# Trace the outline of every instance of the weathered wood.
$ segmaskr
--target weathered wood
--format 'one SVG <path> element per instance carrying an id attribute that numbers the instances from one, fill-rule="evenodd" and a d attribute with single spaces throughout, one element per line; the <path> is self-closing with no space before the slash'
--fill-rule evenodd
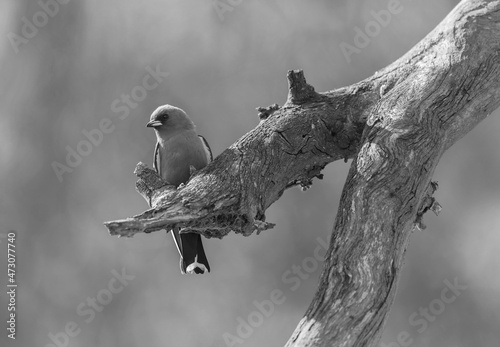
<path id="1" fill-rule="evenodd" d="M 429 199 L 429 194 L 434 188 L 430 183 L 433 172 L 443 152 L 499 106 L 500 98 L 500 2 L 472 0 L 461 2 L 438 27 L 403 57 L 371 78 L 371 81 L 384 80 L 384 92 L 367 120 L 367 126 L 362 137 L 360 150 L 352 164 L 343 192 L 327 256 L 317 292 L 305 315 L 286 346 L 377 346 L 387 314 L 393 302 L 397 282 L 410 235 L 415 226 L 421 227 L 421 213 L 427 208 L 439 211 L 439 206 Z"/>
<path id="2" fill-rule="evenodd" d="M 430 34 L 396 62 L 367 79 L 351 86 L 320 94 L 307 84 L 301 71 L 289 72 L 289 94 L 285 106 L 259 109 L 261 123 L 226 150 L 209 165 L 199 172 L 185 185 L 176 190 L 143 180 L 138 185 L 142 195 L 151 201 L 153 208 L 130 219 L 105 223 L 112 235 L 131 236 L 138 232 L 149 232 L 176 225 L 209 237 L 222 237 L 231 231 L 247 235 L 272 227 L 265 220 L 265 211 L 289 187 L 299 185 L 307 187 L 327 164 L 338 159 L 354 158 L 343 192 L 318 290 L 308 310 L 286 346 L 375 346 L 378 342 L 386 316 L 393 301 L 396 285 L 411 231 L 416 227 L 422 227 L 422 214 L 429 209 L 436 211 L 440 208 L 431 196 L 435 188 L 431 183 L 432 174 L 443 152 L 498 107 L 500 100 L 500 1 L 464 0 Z"/>
<path id="3" fill-rule="evenodd" d="M 157 186 L 162 186 L 162 178 L 144 180 L 141 175 L 136 187 L 153 208 L 133 218 L 105 223 L 112 235 L 131 236 L 138 232 L 151 232 L 176 225 L 192 232 L 198 232 L 206 237 L 222 237 L 231 231 L 247 235 L 270 228 L 273 224 L 265 222 L 265 210 L 282 195 L 285 189 L 298 185 L 307 187 L 328 163 L 338 159 L 353 158 L 356 153 L 369 110 L 369 105 L 379 99 L 377 84 L 363 82 L 359 85 L 322 94 L 314 92 L 313 88 L 306 83 L 302 71 L 290 71 L 288 75 L 290 87 L 290 98 L 283 107 L 272 106 L 260 109 L 261 123 L 222 153 L 209 165 L 195 174 L 189 182 L 175 190 L 168 187 L 159 192 Z M 156 176 L 154 172 L 144 168 L 144 164 L 139 163 L 135 172 Z"/>

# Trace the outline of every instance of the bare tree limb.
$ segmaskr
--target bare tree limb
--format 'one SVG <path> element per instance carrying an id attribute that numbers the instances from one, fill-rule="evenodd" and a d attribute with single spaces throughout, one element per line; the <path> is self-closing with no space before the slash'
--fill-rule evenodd
<path id="1" fill-rule="evenodd" d="M 130 219 L 105 223 L 112 235 L 131 236 L 138 232 L 149 232 L 176 225 L 209 237 L 222 237 L 231 231 L 246 235 L 272 227 L 265 220 L 265 210 L 280 197 L 285 189 L 295 185 L 309 186 L 326 164 L 339 159 L 354 158 L 343 192 L 327 256 L 317 292 L 307 312 L 286 346 L 375 346 L 379 340 L 386 317 L 393 300 L 405 250 L 412 230 L 422 226 L 422 214 L 430 209 L 438 212 L 439 208 L 432 195 L 436 187 L 431 184 L 432 175 L 442 153 L 498 107 L 500 100 L 500 1 L 464 0 L 424 39 L 400 59 L 371 77 L 352 86 L 324 93 L 316 93 L 313 87 L 307 84 L 301 71 L 288 72 L 289 94 L 285 106 L 259 109 L 262 122 L 220 155 L 215 161 L 199 172 L 184 186 L 176 190 L 163 187 L 161 180 L 142 177 L 138 185 L 141 194 L 151 201 L 153 208 Z"/>
<path id="2" fill-rule="evenodd" d="M 305 80 L 302 71 L 289 71 L 288 76 L 290 89 L 287 103 L 281 109 L 274 105 L 268 108 L 259 108 L 261 123 L 220 155 L 210 164 L 195 175 L 187 184 L 176 189 L 158 188 L 167 183 L 140 163 L 135 170 L 140 179 L 136 186 L 153 208 L 133 218 L 105 223 L 112 235 L 131 236 L 138 232 L 151 232 L 176 225 L 192 232 L 198 232 L 207 237 L 222 237 L 232 230 L 246 235 L 270 228 L 272 224 L 265 222 L 265 210 L 282 195 L 285 189 L 296 185 L 309 186 L 313 178 L 318 176 L 326 164 L 335 160 L 354 157 L 365 125 L 366 114 L 370 111 L 369 105 L 379 99 L 375 83 L 366 83 L 322 94 L 316 92 Z"/>

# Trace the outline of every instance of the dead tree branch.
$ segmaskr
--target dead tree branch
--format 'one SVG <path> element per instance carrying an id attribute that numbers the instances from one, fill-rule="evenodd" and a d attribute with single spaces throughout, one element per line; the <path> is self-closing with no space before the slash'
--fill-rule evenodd
<path id="1" fill-rule="evenodd" d="M 325 264 L 315 298 L 286 346 L 375 346 L 379 340 L 385 319 L 393 300 L 405 250 L 413 227 L 421 225 L 422 214 L 428 209 L 439 210 L 432 197 L 434 187 L 430 185 L 433 172 L 443 152 L 497 108 L 500 102 L 500 1 L 464 0 L 425 38 L 400 59 L 371 77 L 352 86 L 320 94 L 307 84 L 301 71 L 289 72 L 289 96 L 284 106 L 261 109 L 261 123 L 220 155 L 215 161 L 199 172 L 184 186 L 176 190 L 163 187 L 161 182 L 141 176 L 137 189 L 152 202 L 153 208 L 133 218 L 105 223 L 112 235 L 131 236 L 138 232 L 149 232 L 176 225 L 202 234 L 207 237 L 222 237 L 231 231 L 246 235 L 271 227 L 265 220 L 265 211 L 288 188 L 295 185 L 308 186 L 327 164 L 339 159 L 354 158 L 343 192 Z"/>

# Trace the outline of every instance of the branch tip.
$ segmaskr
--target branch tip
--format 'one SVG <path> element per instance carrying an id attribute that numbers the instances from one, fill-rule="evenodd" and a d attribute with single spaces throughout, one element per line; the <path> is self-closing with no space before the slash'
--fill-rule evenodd
<path id="1" fill-rule="evenodd" d="M 139 194 L 147 201 L 150 206 L 152 206 L 152 200 L 154 192 L 165 186 L 169 185 L 169 183 L 160 177 L 155 170 L 153 170 L 141 161 L 136 166 L 134 173 L 139 179 L 136 182 L 136 189 Z"/>
<path id="2" fill-rule="evenodd" d="M 312 98 L 317 94 L 312 86 L 307 83 L 304 75 L 303 70 L 288 70 L 287 76 L 289 87 L 289 91 L 286 104 L 301 104 L 307 101 Z"/>
<path id="3" fill-rule="evenodd" d="M 260 107 L 256 108 L 259 113 L 258 115 L 260 120 L 264 120 L 268 118 L 271 114 L 280 108 L 278 104 L 276 103 L 267 107 Z"/>

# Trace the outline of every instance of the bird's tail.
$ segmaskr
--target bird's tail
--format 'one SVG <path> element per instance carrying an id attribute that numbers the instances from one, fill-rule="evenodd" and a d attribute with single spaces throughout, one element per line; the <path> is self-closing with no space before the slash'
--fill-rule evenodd
<path id="1" fill-rule="evenodd" d="M 202 242 L 201 235 L 194 233 L 179 234 L 179 227 L 175 227 L 172 231 L 173 238 L 180 255 L 180 266 L 182 274 L 203 274 L 210 271 L 210 267 L 207 259 L 205 253 Z"/>

